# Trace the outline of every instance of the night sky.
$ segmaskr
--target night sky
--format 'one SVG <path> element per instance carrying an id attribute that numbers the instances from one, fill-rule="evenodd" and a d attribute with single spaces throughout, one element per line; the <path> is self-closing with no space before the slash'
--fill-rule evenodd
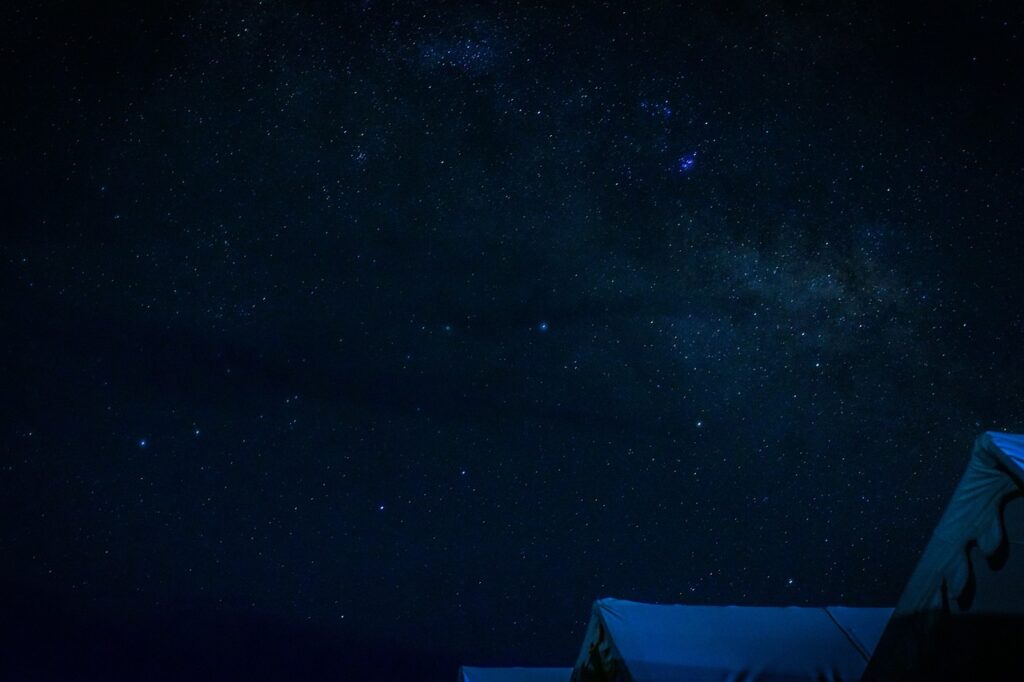
<path id="1" fill-rule="evenodd" d="M 3 456 L 0 460 L 0 669 L 24 679 L 192 679 L 244 673 L 249 679 L 454 679 L 456 664 L 572 664 L 595 597 L 703 604 L 893 605 L 983 429 L 1024 431 L 1024 143 L 1024 12 L 1018 4 L 968 3 L 927 11 L 828 1 L 798 9 L 746 3 L 272 2 L 5 4 L 0 328 Z"/>

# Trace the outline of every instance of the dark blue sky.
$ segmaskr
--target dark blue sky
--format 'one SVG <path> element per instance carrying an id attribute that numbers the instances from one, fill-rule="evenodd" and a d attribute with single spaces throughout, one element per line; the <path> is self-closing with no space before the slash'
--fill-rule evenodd
<path id="1" fill-rule="evenodd" d="M 85 668 L 83 679 L 194 679 L 243 670 L 251 679 L 355 673 L 453 680 L 455 663 L 571 664 L 593 599 L 604 596 L 661 602 L 878 605 L 894 603 L 981 429 L 1024 431 L 1024 238 L 1021 233 L 1022 10 L 1012 4 L 970 3 L 925 13 L 839 2 L 799 9 L 750 4 L 369 2 L 110 4 L 17 3 L 6 8 L 2 282 L 4 466 L 0 470 L 0 578 L 9 612 L 5 665 L 43 678 Z"/>

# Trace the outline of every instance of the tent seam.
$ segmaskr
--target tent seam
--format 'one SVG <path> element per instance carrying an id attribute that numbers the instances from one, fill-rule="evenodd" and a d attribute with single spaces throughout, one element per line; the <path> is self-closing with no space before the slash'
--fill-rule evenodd
<path id="1" fill-rule="evenodd" d="M 870 657 L 867 653 L 858 643 L 855 639 L 839 622 L 827 607 L 823 607 L 823 611 L 827 614 L 830 619 L 843 634 L 862 657 L 867 664 L 870 660 Z"/>

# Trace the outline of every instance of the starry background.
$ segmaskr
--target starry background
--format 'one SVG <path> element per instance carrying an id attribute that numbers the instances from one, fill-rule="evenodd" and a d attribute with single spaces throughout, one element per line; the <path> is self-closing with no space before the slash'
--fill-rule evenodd
<path id="1" fill-rule="evenodd" d="M 0 474 L 0 578 L 5 611 L 0 666 L 25 677 L 192 679 L 221 675 L 454 679 L 456 664 L 572 664 L 592 600 L 603 595 L 660 602 L 881 605 L 894 603 L 965 463 L 973 436 L 985 429 L 1024 431 L 1024 237 L 1021 233 L 1023 16 L 1017 4 L 968 3 L 925 11 L 837 2 L 787 8 L 744 3 L 233 2 L 103 5 L 16 3 L 5 7 L 3 136 L 2 361 L 4 454 Z"/>

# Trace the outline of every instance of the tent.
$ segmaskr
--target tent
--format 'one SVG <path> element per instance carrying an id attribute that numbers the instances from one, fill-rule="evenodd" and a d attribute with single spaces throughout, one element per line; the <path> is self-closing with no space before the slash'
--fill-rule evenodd
<path id="1" fill-rule="evenodd" d="M 1024 436 L 990 432 L 978 436 L 966 470 L 904 590 L 864 677 L 871 680 L 1024 679 Z"/>
<path id="2" fill-rule="evenodd" d="M 484 668 L 463 666 L 459 672 L 458 682 L 568 682 L 572 672 L 572 668 L 524 668 L 520 667 L 508 668 Z"/>
<path id="3" fill-rule="evenodd" d="M 978 437 L 966 469 L 895 609 L 834 607 L 821 608 L 653 605 L 605 598 L 594 603 L 584 643 L 571 676 L 572 682 L 695 682 L 742 679 L 748 681 L 861 680 L 865 682 L 1024 679 L 1024 435 L 988 432 Z M 460 682 L 551 682 L 568 679 L 567 669 L 461 669 Z"/>
<path id="4" fill-rule="evenodd" d="M 591 618 L 573 676 L 573 682 L 611 681 L 618 682 L 705 682 L 726 680 L 771 681 L 844 681 L 859 680 L 893 609 L 888 608 L 699 606 L 646 604 L 614 599 L 601 599 L 594 603 Z"/>

